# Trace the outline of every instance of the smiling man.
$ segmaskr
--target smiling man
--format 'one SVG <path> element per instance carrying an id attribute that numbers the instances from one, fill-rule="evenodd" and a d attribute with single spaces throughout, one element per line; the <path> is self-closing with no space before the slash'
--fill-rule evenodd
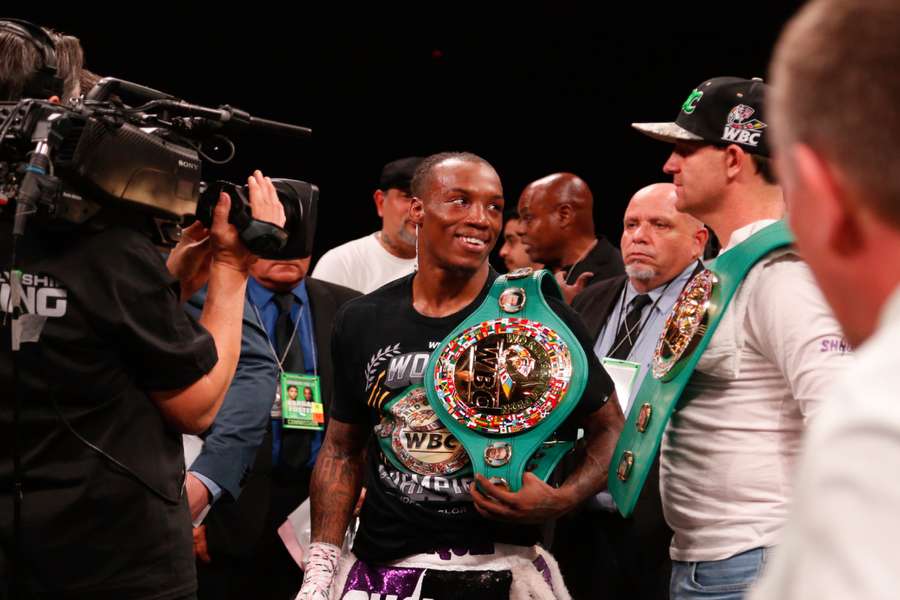
<path id="1" fill-rule="evenodd" d="M 666 318 L 686 284 L 702 266 L 699 261 L 708 237 L 706 229 L 697 219 L 676 210 L 675 185 L 668 183 L 649 185 L 635 193 L 626 208 L 621 244 L 626 274 L 605 280 L 589 287 L 573 300 L 573 308 L 581 314 L 595 343 L 594 352 L 601 361 L 611 359 L 622 361 L 634 381 L 630 391 L 618 389 L 622 410 L 627 416 L 640 384 L 651 363 L 655 347 Z M 608 493 L 603 492 L 584 511 L 562 521 L 558 529 L 554 549 L 574 598 L 621 598 L 666 599 L 670 569 L 668 548 L 672 533 L 664 521 L 659 494 L 657 459 L 632 518 L 626 519 L 619 515 Z M 574 552 L 587 533 L 594 542 L 595 553 Z"/>
<path id="2" fill-rule="evenodd" d="M 590 350 L 590 341 L 577 315 L 560 300 L 547 298 L 549 305 L 578 338 L 589 359 L 587 388 L 568 419 L 586 431 L 582 462 L 558 489 L 527 472 L 520 490 L 514 493 L 476 477 L 481 491 L 475 489 L 468 454 L 437 417 L 425 397 L 424 378 L 431 351 L 484 301 L 497 275 L 486 261 L 500 233 L 504 200 L 499 176 L 487 161 L 470 153 L 441 153 L 425 159 L 415 173 L 410 217 L 419 227 L 418 271 L 348 304 L 337 317 L 334 336 L 334 364 L 339 368 L 330 424 L 314 473 L 312 491 L 312 546 L 300 598 L 420 597 L 425 598 L 508 598 L 516 590 L 543 589 L 544 597 L 565 596 L 551 557 L 536 546 L 540 534 L 534 524 L 558 517 L 598 491 L 605 485 L 609 458 L 622 424 L 620 413 L 610 381 Z M 367 491 L 352 554 L 338 565 L 339 551 L 365 475 Z"/>

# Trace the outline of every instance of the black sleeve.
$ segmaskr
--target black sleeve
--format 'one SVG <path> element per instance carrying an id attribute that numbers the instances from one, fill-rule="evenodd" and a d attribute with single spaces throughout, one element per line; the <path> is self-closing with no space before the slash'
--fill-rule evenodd
<path id="1" fill-rule="evenodd" d="M 579 404 L 570 417 L 571 419 L 578 420 L 600 408 L 605 404 L 614 391 L 614 383 L 603 368 L 593 351 L 593 344 L 581 318 L 573 309 L 557 298 L 547 296 L 547 302 L 553 310 L 567 325 L 580 343 L 586 355 L 588 368 L 588 380 Z"/>
<path id="2" fill-rule="evenodd" d="M 113 229 L 97 236 L 90 242 L 88 251 L 96 256 L 80 263 L 86 277 L 79 277 L 73 282 L 95 326 L 104 332 L 103 339 L 115 340 L 125 365 L 134 365 L 134 377 L 141 388 L 149 391 L 180 389 L 192 384 L 213 368 L 217 361 L 216 345 L 209 333 L 192 317 L 185 312 L 177 293 L 176 280 L 169 272 L 159 252 L 146 237 L 130 230 Z"/>
<path id="3" fill-rule="evenodd" d="M 345 423 L 368 424 L 370 419 L 365 387 L 365 368 L 360 359 L 358 336 L 365 330 L 365 324 L 357 318 L 367 312 L 367 305 L 360 300 L 354 300 L 342 306 L 335 318 L 332 339 L 332 361 L 334 372 L 334 394 L 329 417 Z"/>

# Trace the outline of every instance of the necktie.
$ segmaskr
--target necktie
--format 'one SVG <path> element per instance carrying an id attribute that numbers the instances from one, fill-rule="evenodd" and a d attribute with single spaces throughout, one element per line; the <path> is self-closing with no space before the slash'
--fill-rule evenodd
<path id="1" fill-rule="evenodd" d="M 639 333 L 642 309 L 652 302 L 648 294 L 639 294 L 629 304 L 629 309 L 622 324 L 619 328 L 612 346 L 612 350 L 609 356 L 611 358 L 623 360 L 627 359 L 637 339 Z"/>
<path id="2" fill-rule="evenodd" d="M 275 347 L 278 358 L 284 371 L 305 373 L 304 357 L 300 341 L 299 324 L 295 325 L 291 317 L 291 310 L 295 301 L 300 303 L 293 293 L 286 292 L 273 294 L 273 300 L 278 308 L 278 316 L 275 323 Z"/>
<path id="3" fill-rule="evenodd" d="M 300 313 L 296 325 L 291 318 L 291 310 L 295 302 L 302 302 L 291 292 L 273 294 L 273 300 L 278 308 L 278 315 L 275 325 L 275 349 L 284 371 L 296 373 L 306 373 L 303 351 L 301 341 Z M 273 422 L 273 463 L 276 467 L 276 475 L 282 479 L 289 479 L 303 468 L 310 457 L 312 433 L 300 430 L 282 429 L 280 422 Z"/>

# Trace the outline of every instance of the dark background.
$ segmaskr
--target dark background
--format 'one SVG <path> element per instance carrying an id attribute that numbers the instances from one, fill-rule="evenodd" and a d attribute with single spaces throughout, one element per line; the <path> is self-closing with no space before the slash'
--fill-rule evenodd
<path id="1" fill-rule="evenodd" d="M 511 4 L 507 10 L 484 4 L 435 3 L 362 9 L 351 4 L 332 4 L 327 12 L 270 7 L 260 2 L 239 5 L 239 10 L 182 5 L 120 4 L 101 9 L 14 11 L 15 15 L 80 37 L 86 52 L 86 66 L 98 73 L 136 81 L 200 104 L 233 104 L 257 116 L 310 126 L 315 134 L 307 140 L 248 135 L 236 139 L 238 155 L 224 171 L 204 173 L 240 181 L 255 167 L 269 175 L 304 179 L 320 185 L 321 203 L 315 258 L 330 247 L 380 228 L 371 199 L 383 163 L 399 157 L 448 150 L 468 150 L 487 158 L 501 174 L 508 208 L 514 205 L 526 183 L 555 171 L 572 171 L 586 180 L 594 193 L 597 230 L 618 243 L 622 210 L 633 192 L 644 185 L 667 179 L 660 169 L 670 148 L 630 130 L 631 121 L 672 121 L 693 86 L 714 75 L 764 76 L 774 40 L 800 2 L 787 0 L 775 3 L 678 2 L 662 8 L 644 2 L 617 3 L 604 10 L 563 2 L 533 8 Z"/>

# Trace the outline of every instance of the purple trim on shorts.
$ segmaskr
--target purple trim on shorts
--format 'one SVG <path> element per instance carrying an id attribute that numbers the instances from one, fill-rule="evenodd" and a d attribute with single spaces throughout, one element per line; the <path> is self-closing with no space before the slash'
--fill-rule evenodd
<path id="1" fill-rule="evenodd" d="M 553 591 L 553 585 L 551 572 L 549 567 L 547 563 L 543 557 L 539 555 L 533 562 L 536 569 L 540 572 L 546 582 L 550 587 Z"/>
<path id="2" fill-rule="evenodd" d="M 341 598 L 351 591 L 360 591 L 380 593 L 384 595 L 394 595 L 399 598 L 407 598 L 412 595 L 424 569 L 392 567 L 369 565 L 361 561 L 357 560 L 349 572 Z"/>

